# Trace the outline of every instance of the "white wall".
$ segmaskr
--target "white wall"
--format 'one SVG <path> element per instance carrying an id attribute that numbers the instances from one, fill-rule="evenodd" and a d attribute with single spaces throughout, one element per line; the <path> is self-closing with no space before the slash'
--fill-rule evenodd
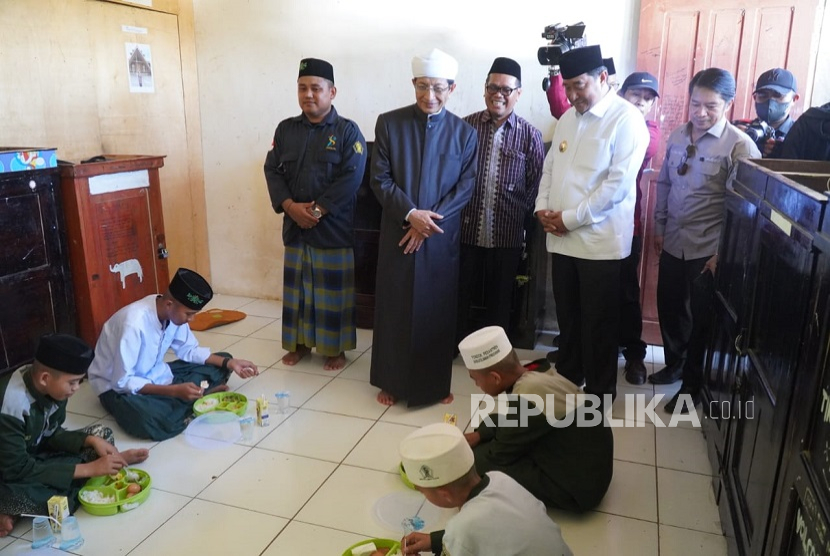
<path id="1" fill-rule="evenodd" d="M 524 89 L 516 112 L 538 126 L 547 140 L 550 136 L 552 119 L 540 84 L 547 70 L 536 61 L 536 50 L 547 42 L 540 37 L 546 24 L 586 22 L 589 44 L 602 44 L 604 56 L 613 56 L 620 81 L 634 69 L 640 0 L 588 0 L 572 3 L 532 0 L 508 2 L 491 0 L 406 3 L 394 0 L 250 0 L 244 3 L 215 0 L 194 0 L 212 283 L 222 293 L 274 298 L 281 298 L 282 266 L 281 218 L 271 208 L 261 167 L 278 121 L 300 113 L 296 97 L 296 79 L 299 60 L 304 57 L 320 57 L 333 63 L 338 93 L 335 103 L 339 113 L 357 122 L 368 141 L 374 139 L 374 124 L 378 114 L 414 102 L 409 63 L 413 55 L 438 47 L 456 57 L 460 64 L 457 88 L 447 107 L 460 116 L 483 109 L 483 82 L 494 57 L 511 56 L 522 64 Z"/>

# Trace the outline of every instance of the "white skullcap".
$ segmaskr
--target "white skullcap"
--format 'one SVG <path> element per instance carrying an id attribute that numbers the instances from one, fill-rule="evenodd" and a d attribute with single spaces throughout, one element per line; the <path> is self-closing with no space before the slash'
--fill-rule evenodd
<path id="1" fill-rule="evenodd" d="M 471 370 L 478 370 L 490 367 L 507 357 L 512 350 L 512 346 L 503 328 L 499 326 L 489 326 L 481 329 L 469 335 L 460 342 L 458 347 L 467 368 Z"/>
<path id="2" fill-rule="evenodd" d="M 429 53 L 424 55 L 416 55 L 412 60 L 412 72 L 414 78 L 422 77 L 437 78 L 442 78 L 450 80 L 455 80 L 458 70 L 458 63 L 453 57 L 442 51 L 436 48 Z"/>
<path id="3" fill-rule="evenodd" d="M 416 486 L 431 488 L 443 486 L 465 475 L 474 465 L 474 453 L 458 427 L 444 423 L 436 423 L 419 429 L 409 434 L 401 443 L 399 449 L 404 469 L 409 480 Z"/>

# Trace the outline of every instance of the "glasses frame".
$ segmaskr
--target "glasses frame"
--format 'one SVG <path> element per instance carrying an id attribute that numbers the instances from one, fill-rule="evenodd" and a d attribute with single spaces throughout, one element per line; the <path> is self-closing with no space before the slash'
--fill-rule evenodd
<path id="1" fill-rule="evenodd" d="M 680 165 L 677 168 L 677 174 L 680 176 L 684 176 L 687 172 L 689 168 L 688 159 L 696 154 L 696 147 L 693 143 L 686 146 L 684 155 L 682 156 Z"/>
<path id="2" fill-rule="evenodd" d="M 510 88 L 512 87 L 504 87 L 493 84 L 485 84 L 485 90 L 488 94 L 492 95 L 501 94 L 506 98 L 511 96 L 514 92 L 521 87 Z"/>
<path id="3" fill-rule="evenodd" d="M 437 95 L 441 95 L 446 93 L 450 90 L 450 86 L 441 86 L 435 85 L 431 86 L 424 83 L 415 83 L 414 87 L 418 93 L 429 93 L 430 91 Z"/>

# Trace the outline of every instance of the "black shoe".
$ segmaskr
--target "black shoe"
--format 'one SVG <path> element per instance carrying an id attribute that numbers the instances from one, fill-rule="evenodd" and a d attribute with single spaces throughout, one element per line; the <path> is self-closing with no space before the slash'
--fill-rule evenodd
<path id="1" fill-rule="evenodd" d="M 675 366 L 668 366 L 648 377 L 648 381 L 653 384 L 661 385 L 668 384 L 672 384 L 682 379 L 682 368 Z"/>
<path id="2" fill-rule="evenodd" d="M 547 361 L 551 364 L 555 364 L 557 362 L 558 358 L 558 349 L 554 350 L 547 353 L 546 356 Z"/>
<path id="3" fill-rule="evenodd" d="M 646 382 L 647 370 L 644 364 L 643 360 L 632 360 L 626 362 L 625 367 L 624 378 L 628 383 L 636 385 L 641 385 Z"/>
<path id="4" fill-rule="evenodd" d="M 680 414 L 688 414 L 690 406 L 688 400 L 682 404 L 680 408 L 676 411 L 675 410 L 680 400 L 680 396 L 688 396 L 691 400 L 692 407 L 696 407 L 700 402 L 700 395 L 698 390 L 683 386 L 665 406 L 665 411 L 670 414 L 674 414 L 676 412 Z"/>

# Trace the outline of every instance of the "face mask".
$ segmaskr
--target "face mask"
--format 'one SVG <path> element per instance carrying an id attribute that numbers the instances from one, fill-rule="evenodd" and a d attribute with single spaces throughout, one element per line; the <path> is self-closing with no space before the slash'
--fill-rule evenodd
<path id="1" fill-rule="evenodd" d="M 783 103 L 777 101 L 773 99 L 769 99 L 766 103 L 756 103 L 755 106 L 758 118 L 768 123 L 777 122 L 785 118 L 791 104 L 787 102 Z"/>

